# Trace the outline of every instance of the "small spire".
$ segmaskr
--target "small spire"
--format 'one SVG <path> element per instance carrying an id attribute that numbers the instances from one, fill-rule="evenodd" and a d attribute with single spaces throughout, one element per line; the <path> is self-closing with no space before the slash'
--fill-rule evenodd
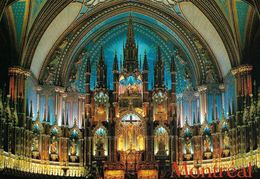
<path id="1" fill-rule="evenodd" d="M 222 107 L 222 120 L 226 120 L 225 119 L 224 109 Z"/>
<path id="2" fill-rule="evenodd" d="M 118 71 L 118 62 L 117 51 L 115 50 L 114 60 L 113 69 L 114 71 Z"/>
<path id="3" fill-rule="evenodd" d="M 197 121 L 198 124 L 200 124 L 200 112 L 198 112 Z"/>
<path id="4" fill-rule="evenodd" d="M 78 119 L 74 118 L 74 123 L 73 127 L 76 128 L 77 126 L 77 120 Z"/>
<path id="5" fill-rule="evenodd" d="M 47 122 L 51 123 L 50 122 L 50 113 L 49 104 L 48 107 L 47 118 Z"/>
<path id="6" fill-rule="evenodd" d="M 66 112 L 66 126 L 70 125 L 69 124 L 69 121 L 68 112 Z"/>
<path id="7" fill-rule="evenodd" d="M 65 126 L 65 120 L 64 109 L 62 107 L 62 124 L 61 125 Z"/>
<path id="8" fill-rule="evenodd" d="M 207 113 L 205 113 L 204 116 L 204 123 L 208 123 Z"/>
<path id="9" fill-rule="evenodd" d="M 231 117 L 232 115 L 231 106 L 233 102 L 233 99 L 231 104 L 228 104 L 228 116 Z M 224 110 L 223 108 L 222 110 Z"/>
<path id="10" fill-rule="evenodd" d="M 143 69 L 148 71 L 148 65 L 147 54 L 146 49 L 144 53 L 144 58 Z"/>
<path id="11" fill-rule="evenodd" d="M 29 117 L 30 113 L 29 108 L 29 101 L 27 99 L 26 104 L 26 117 Z"/>
<path id="12" fill-rule="evenodd" d="M 186 115 L 185 120 L 185 125 L 189 126 L 187 125 L 190 125 L 188 123 L 188 119 Z"/>
<path id="13" fill-rule="evenodd" d="M 37 111 L 36 121 L 40 121 L 40 113 L 41 112 Z"/>
<path id="14" fill-rule="evenodd" d="M 32 100 L 30 100 L 30 118 L 33 118 L 33 111 Z"/>
<path id="15" fill-rule="evenodd" d="M 47 113 L 46 106 L 44 106 L 44 113 L 43 122 L 46 122 L 47 120 L 47 115 L 46 117 Z"/>
<path id="16" fill-rule="evenodd" d="M 193 112 L 193 125 L 196 125 L 195 112 Z"/>
<path id="17" fill-rule="evenodd" d="M 211 120 L 213 121 L 218 119 L 216 117 L 215 119 L 214 111 L 213 109 L 212 112 L 212 119 Z"/>
<path id="18" fill-rule="evenodd" d="M 58 119 L 57 114 L 55 114 L 54 123 L 52 124 L 57 125 L 58 123 Z"/>

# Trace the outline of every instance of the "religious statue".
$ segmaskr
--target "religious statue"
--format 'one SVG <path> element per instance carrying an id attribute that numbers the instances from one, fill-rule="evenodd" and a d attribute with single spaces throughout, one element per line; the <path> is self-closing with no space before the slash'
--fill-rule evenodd
<path id="1" fill-rule="evenodd" d="M 76 143 L 74 138 L 71 143 L 70 150 L 70 154 L 73 156 L 77 155 L 76 154 Z"/>
<path id="2" fill-rule="evenodd" d="M 186 142 L 185 148 L 186 152 L 186 154 L 191 154 L 191 140 L 188 139 Z"/>
<path id="3" fill-rule="evenodd" d="M 33 151 L 38 151 L 39 149 L 39 142 L 38 137 L 34 137 L 33 141 L 32 150 Z"/>
<path id="4" fill-rule="evenodd" d="M 96 144 L 96 156 L 104 156 L 104 152 L 105 152 L 104 148 L 104 144 L 102 140 L 103 139 L 98 139 L 98 140 Z"/>
<path id="5" fill-rule="evenodd" d="M 206 152 L 210 152 L 210 148 L 211 144 L 210 139 L 208 135 L 207 134 L 204 140 L 204 151 Z"/>
<path id="6" fill-rule="evenodd" d="M 144 150 L 144 137 L 142 135 L 138 135 L 137 138 L 137 144 L 140 151 Z"/>
<path id="7" fill-rule="evenodd" d="M 212 68 L 210 67 L 209 67 L 206 72 L 206 82 L 209 83 L 215 83 L 216 81 L 216 80 L 214 76 L 214 72 Z"/>
<path id="8" fill-rule="evenodd" d="M 124 147 L 124 140 L 122 135 L 120 135 L 118 139 L 118 149 L 119 151 L 123 151 Z"/>
<path id="9" fill-rule="evenodd" d="M 52 138 L 52 142 L 50 146 L 51 155 L 52 154 L 56 154 L 57 152 L 57 144 L 58 144 L 56 139 L 54 135 Z"/>
<path id="10" fill-rule="evenodd" d="M 225 149 L 229 149 L 230 147 L 230 141 L 227 131 L 225 131 L 224 134 L 224 147 Z"/>
<path id="11" fill-rule="evenodd" d="M 157 155 L 163 156 L 167 155 L 166 152 L 166 147 L 165 143 L 162 139 L 161 137 L 158 143 L 158 150 Z"/>

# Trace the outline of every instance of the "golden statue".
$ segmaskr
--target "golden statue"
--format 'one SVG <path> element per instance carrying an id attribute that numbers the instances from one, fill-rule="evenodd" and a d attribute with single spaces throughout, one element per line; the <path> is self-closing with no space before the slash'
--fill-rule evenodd
<path id="1" fill-rule="evenodd" d="M 139 134 L 137 137 L 137 144 L 139 147 L 138 146 L 139 150 L 140 151 L 141 151 L 145 149 L 144 144 L 145 146 L 144 137 L 143 136 Z"/>
<path id="2" fill-rule="evenodd" d="M 118 139 L 118 149 L 119 151 L 123 151 L 124 149 L 124 140 L 122 134 L 121 134 Z"/>
<path id="3" fill-rule="evenodd" d="M 191 154 L 191 140 L 187 140 L 186 143 L 185 147 L 186 153 L 187 154 Z"/>
<path id="4" fill-rule="evenodd" d="M 161 137 L 158 144 L 158 150 L 157 155 L 163 156 L 167 155 L 166 151 L 166 147 L 165 143 L 162 139 Z"/>
<path id="5" fill-rule="evenodd" d="M 210 148 L 211 144 L 210 139 L 208 135 L 207 134 L 204 140 L 204 151 L 206 152 L 210 152 Z"/>
<path id="6" fill-rule="evenodd" d="M 39 147 L 39 141 L 37 137 L 36 136 L 33 140 L 33 144 L 32 151 L 38 151 Z"/>
<path id="7" fill-rule="evenodd" d="M 227 131 L 225 131 L 224 136 L 224 148 L 227 149 L 230 147 L 230 141 Z"/>
<path id="8" fill-rule="evenodd" d="M 71 143 L 70 150 L 70 154 L 73 156 L 77 155 L 76 154 L 76 143 L 74 138 Z"/>
<path id="9" fill-rule="evenodd" d="M 128 142 L 128 146 L 127 149 L 132 149 L 133 145 L 133 132 L 134 134 L 133 129 L 134 126 L 132 124 L 130 125 L 129 126 L 127 130 L 129 131 L 127 131 L 128 139 L 127 138 Z"/>
<path id="10" fill-rule="evenodd" d="M 56 154 L 57 152 L 57 142 L 55 138 L 55 136 L 53 136 L 52 142 L 50 146 L 51 152 L 51 154 Z"/>

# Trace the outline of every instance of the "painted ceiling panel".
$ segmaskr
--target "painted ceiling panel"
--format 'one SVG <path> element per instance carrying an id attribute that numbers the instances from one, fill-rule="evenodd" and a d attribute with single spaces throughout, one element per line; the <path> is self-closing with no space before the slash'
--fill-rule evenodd
<path id="1" fill-rule="evenodd" d="M 240 0 L 236 0 L 236 17 L 235 17 L 238 24 L 240 40 L 243 47 L 244 46 L 246 35 L 246 28 L 248 21 L 247 22 L 248 18 L 248 15 L 250 11 L 250 7 L 251 8 L 248 3 L 243 2 L 245 1 Z"/>
<path id="2" fill-rule="evenodd" d="M 15 35 L 17 43 L 17 46 L 19 49 L 22 42 L 22 39 L 25 26 L 26 25 L 25 18 L 27 12 L 26 9 L 27 8 L 26 6 L 28 2 L 26 1 L 20 1 L 13 3 L 10 8 L 13 16 L 13 21 L 14 25 Z"/>

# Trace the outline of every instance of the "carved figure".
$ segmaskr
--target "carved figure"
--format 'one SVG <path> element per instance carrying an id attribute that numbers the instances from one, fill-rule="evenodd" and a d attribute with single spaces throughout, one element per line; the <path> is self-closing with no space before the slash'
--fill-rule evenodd
<path id="1" fill-rule="evenodd" d="M 73 156 L 77 155 L 76 154 L 76 143 L 74 138 L 71 143 L 70 150 L 70 154 Z"/>
<path id="2" fill-rule="evenodd" d="M 50 146 L 51 154 L 56 154 L 57 152 L 57 144 L 58 144 L 56 139 L 55 136 L 53 136 L 51 145 Z"/>
<path id="3" fill-rule="evenodd" d="M 204 140 L 204 151 L 206 152 L 210 152 L 210 148 L 211 144 L 210 139 L 208 135 L 207 134 Z"/>

